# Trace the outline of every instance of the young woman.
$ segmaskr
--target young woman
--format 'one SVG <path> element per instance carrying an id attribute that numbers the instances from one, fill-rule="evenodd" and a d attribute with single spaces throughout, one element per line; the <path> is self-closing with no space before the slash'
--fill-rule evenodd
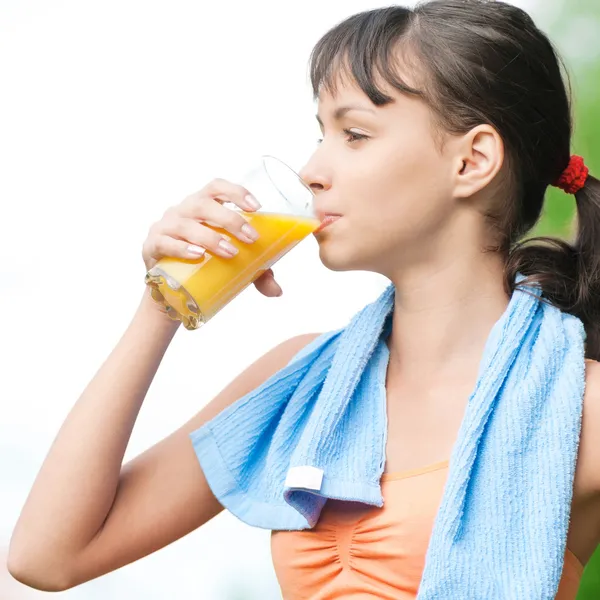
<path id="1" fill-rule="evenodd" d="M 419 589 L 430 535 L 447 476 L 448 465 L 490 332 L 511 303 L 519 273 L 541 288 L 545 301 L 580 320 L 586 331 L 583 413 L 571 498 L 565 501 L 570 520 L 558 599 L 574 599 L 582 569 L 600 541 L 600 323 L 600 185 L 578 157 L 572 157 L 570 108 L 557 57 L 548 39 L 522 10 L 504 3 L 475 0 L 435 0 L 411 9 L 396 6 L 360 13 L 337 25 L 319 41 L 312 55 L 311 74 L 323 139 L 300 175 L 315 193 L 319 215 L 338 215 L 317 236 L 322 262 L 333 271 L 368 270 L 387 276 L 396 289 L 386 377 L 387 437 L 382 485 L 384 508 L 329 498 L 316 525 L 307 531 L 277 531 L 271 536 L 276 570 L 284 598 L 415 598 Z M 64 590 L 133 562 L 201 526 L 223 509 L 200 465 L 188 436 L 281 370 L 320 334 L 307 333 L 281 343 L 244 371 L 188 423 L 123 467 L 122 459 L 145 394 L 178 327 L 146 294 L 124 335 L 69 414 L 42 467 L 14 531 L 8 560 L 11 573 L 25 584 L 43 590 Z M 244 221 L 220 203 L 226 198 L 246 210 L 255 210 L 245 188 L 217 179 L 169 210 L 151 229 L 142 251 L 146 269 L 163 256 L 191 257 L 196 245 L 225 257 L 232 255 L 219 246 L 220 236 L 201 224 L 204 220 L 220 223 L 243 243 L 253 243 Z M 579 229 L 575 241 L 523 239 L 541 216 L 546 188 L 554 183 L 575 196 Z M 267 297 L 282 292 L 269 271 L 255 285 Z"/>

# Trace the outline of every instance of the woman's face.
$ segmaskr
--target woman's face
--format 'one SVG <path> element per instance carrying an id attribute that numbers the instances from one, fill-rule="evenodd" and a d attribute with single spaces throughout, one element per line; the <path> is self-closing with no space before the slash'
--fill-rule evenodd
<path id="1" fill-rule="evenodd" d="M 318 101 L 318 114 L 323 135 L 323 140 L 299 174 L 315 194 L 315 206 L 318 212 L 341 214 L 341 218 L 316 234 L 323 264 L 334 271 L 357 270 L 374 271 L 388 276 L 406 264 L 426 259 L 450 221 L 456 208 L 453 192 L 457 162 L 449 144 L 440 149 L 440 140 L 434 133 L 432 113 L 425 103 L 419 99 L 386 89 L 386 93 L 394 97 L 395 102 L 382 107 L 376 107 L 356 85 L 339 81 L 334 97 L 322 91 Z"/>

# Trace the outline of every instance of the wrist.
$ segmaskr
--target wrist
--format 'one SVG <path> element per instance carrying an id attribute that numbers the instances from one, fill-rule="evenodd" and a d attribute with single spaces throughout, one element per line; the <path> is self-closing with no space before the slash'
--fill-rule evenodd
<path id="1" fill-rule="evenodd" d="M 180 321 L 171 319 L 162 305 L 155 301 L 151 295 L 151 288 L 146 286 L 136 314 L 136 317 L 142 320 L 150 326 L 154 327 L 158 327 L 176 332 L 181 325 Z"/>

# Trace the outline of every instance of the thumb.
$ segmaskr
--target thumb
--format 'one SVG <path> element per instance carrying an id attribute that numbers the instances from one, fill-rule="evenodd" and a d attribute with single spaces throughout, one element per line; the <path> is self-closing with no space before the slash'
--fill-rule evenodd
<path id="1" fill-rule="evenodd" d="M 268 269 L 254 282 L 258 291 L 264 295 L 270 297 L 278 297 L 283 294 L 283 290 L 275 280 L 272 269 Z"/>

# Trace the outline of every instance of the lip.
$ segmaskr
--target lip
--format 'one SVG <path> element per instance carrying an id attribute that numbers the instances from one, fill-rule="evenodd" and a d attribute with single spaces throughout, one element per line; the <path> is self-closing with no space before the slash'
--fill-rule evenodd
<path id="1" fill-rule="evenodd" d="M 318 234 L 324 229 L 339 219 L 342 215 L 332 214 L 320 214 L 321 223 L 320 227 L 313 234 Z"/>
<path id="2" fill-rule="evenodd" d="M 342 216 L 342 215 L 338 213 L 334 213 L 322 210 L 316 210 L 315 213 L 317 217 L 320 221 L 322 221 L 327 217 L 333 216 L 338 217 Z"/>

